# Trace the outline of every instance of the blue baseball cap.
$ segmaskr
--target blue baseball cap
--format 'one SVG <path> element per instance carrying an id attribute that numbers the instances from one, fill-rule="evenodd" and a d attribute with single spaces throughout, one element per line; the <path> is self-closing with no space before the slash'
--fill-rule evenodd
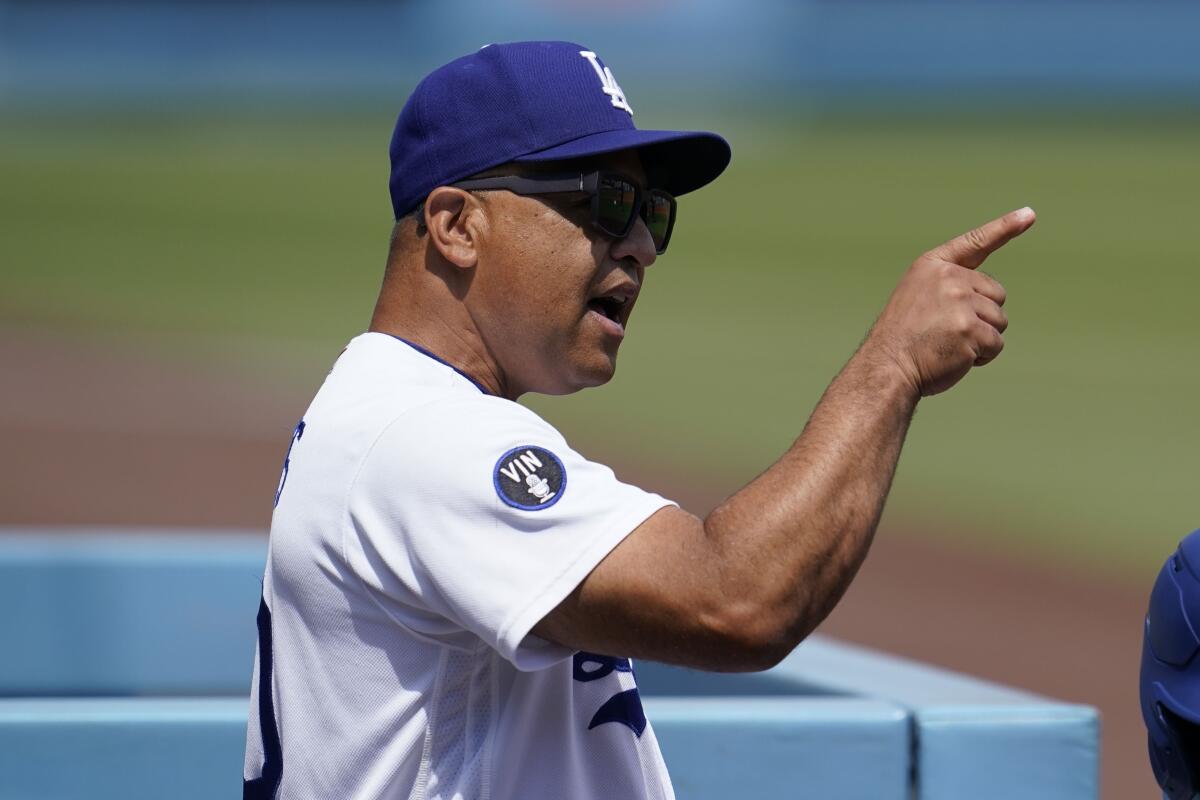
<path id="1" fill-rule="evenodd" d="M 549 41 L 492 44 L 435 70 L 419 83 L 400 112 L 390 146 L 391 170 L 389 189 L 396 220 L 415 209 L 434 188 L 462 180 L 486 169 L 509 162 L 539 162 L 581 158 L 636 147 L 657 187 L 679 196 L 713 181 L 730 162 L 731 152 L 727 141 L 715 133 L 691 131 L 638 130 L 633 123 L 633 110 L 611 71 L 592 50 L 574 43 Z"/>

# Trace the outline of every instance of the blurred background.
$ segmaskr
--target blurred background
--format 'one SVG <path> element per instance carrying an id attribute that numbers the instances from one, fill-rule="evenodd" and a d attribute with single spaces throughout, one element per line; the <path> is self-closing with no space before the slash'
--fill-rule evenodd
<path id="1" fill-rule="evenodd" d="M 386 2 L 70 2 L 0 2 L 0 524 L 208 525 L 264 529 L 289 433 L 340 348 L 368 323 L 390 232 L 387 142 L 405 96 L 428 70 L 490 42 L 542 38 L 575 40 L 599 52 L 626 92 L 639 126 L 714 129 L 731 140 L 735 160 L 715 185 L 683 198 L 670 254 L 652 268 L 612 384 L 568 398 L 526 398 L 584 452 L 615 467 L 621 476 L 704 512 L 762 470 L 792 442 L 827 383 L 853 351 L 904 269 L 924 249 L 1026 203 L 1040 213 L 1035 229 L 990 259 L 987 269 L 1008 287 L 1011 324 L 1004 358 L 920 407 L 872 557 L 823 632 L 1100 708 L 1104 714 L 1104 786 L 1107 798 L 1155 797 L 1136 700 L 1142 613 L 1157 567 L 1200 519 L 1195 402 L 1200 393 L 1195 297 L 1200 291 L 1194 232 L 1200 205 L 1200 5 L 1190 1 L 966 0 L 957 3 L 772 0 L 481 0 Z"/>

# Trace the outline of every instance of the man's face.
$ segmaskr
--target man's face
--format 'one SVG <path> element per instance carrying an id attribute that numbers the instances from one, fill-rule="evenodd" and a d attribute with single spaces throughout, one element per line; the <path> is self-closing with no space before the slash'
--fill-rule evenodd
<path id="1" fill-rule="evenodd" d="M 502 372 L 510 396 L 529 391 L 559 395 L 606 383 L 614 374 L 618 349 L 649 265 L 655 261 L 655 247 L 645 224 L 639 217 L 629 235 L 617 240 L 591 225 L 590 197 L 584 193 L 558 193 L 523 197 L 503 190 L 480 193 L 490 222 L 479 244 L 479 259 L 467 298 L 475 323 Z M 521 170 L 529 174 L 557 174 L 601 168 L 619 172 L 646 188 L 646 174 L 635 152 L 624 151 L 582 164 L 560 162 Z"/>

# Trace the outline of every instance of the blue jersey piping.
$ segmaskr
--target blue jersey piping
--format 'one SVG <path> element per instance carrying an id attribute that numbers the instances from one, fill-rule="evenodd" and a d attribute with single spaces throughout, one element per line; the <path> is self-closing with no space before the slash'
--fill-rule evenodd
<path id="1" fill-rule="evenodd" d="M 485 388 L 482 384 L 459 368 L 426 349 L 408 340 L 394 334 L 387 334 L 397 340 L 407 345 L 418 352 L 450 368 L 474 385 L 480 392 L 486 395 L 493 394 Z"/>

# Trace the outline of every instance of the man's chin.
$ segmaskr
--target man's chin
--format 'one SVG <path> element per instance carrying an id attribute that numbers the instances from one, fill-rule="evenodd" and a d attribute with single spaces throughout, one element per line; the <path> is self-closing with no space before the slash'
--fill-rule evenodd
<path id="1" fill-rule="evenodd" d="M 595 360 L 589 363 L 576 365 L 570 376 L 566 376 L 552 387 L 536 390 L 540 393 L 550 395 L 565 395 L 577 392 L 584 389 L 597 387 L 606 384 L 614 377 L 616 369 L 616 352 L 606 355 L 601 355 Z"/>
<path id="2" fill-rule="evenodd" d="M 590 388 L 603 385 L 612 380 L 615 375 L 617 362 L 617 347 L 613 347 L 609 350 L 598 356 L 594 363 L 588 365 L 588 369 L 583 371 L 581 388 Z"/>

